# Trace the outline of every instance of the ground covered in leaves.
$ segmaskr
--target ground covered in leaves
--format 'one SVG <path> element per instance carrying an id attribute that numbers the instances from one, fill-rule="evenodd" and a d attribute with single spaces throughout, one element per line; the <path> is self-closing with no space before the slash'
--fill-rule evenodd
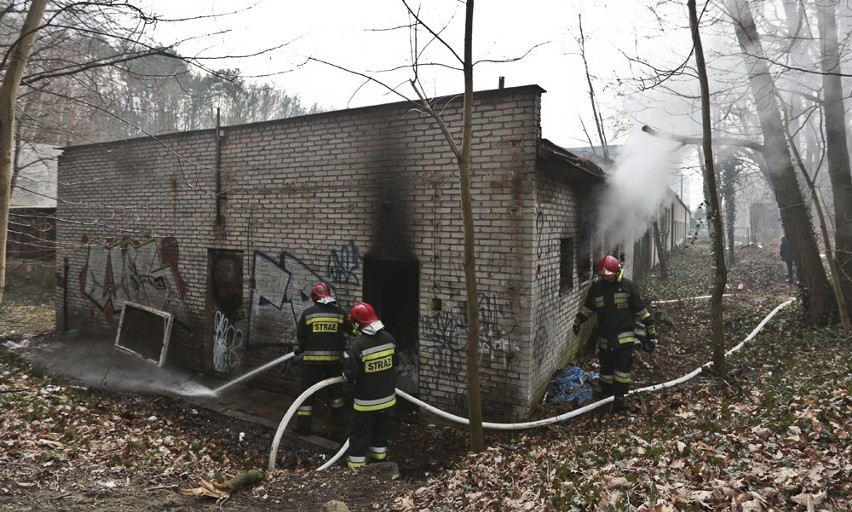
<path id="1" fill-rule="evenodd" d="M 752 337 L 757 324 L 798 291 L 786 283 L 776 248 L 741 248 L 728 280 L 735 288 L 741 282 L 745 290 L 724 299 L 725 336 L 729 348 L 750 339 L 728 358 L 728 379 L 724 382 L 703 374 L 676 386 L 634 396 L 629 411 L 611 412 L 600 409 L 568 421 L 526 431 L 486 432 L 486 452 L 466 454 L 467 432 L 455 426 L 397 423 L 390 450 L 399 468 L 398 478 L 378 464 L 358 473 L 339 466 L 315 473 L 326 453 L 309 445 L 285 440 L 288 460 L 257 484 L 235 492 L 221 505 L 211 498 L 184 496 L 178 491 L 200 487 L 199 482 L 220 483 L 253 469 L 264 469 L 273 432 L 161 396 L 113 394 L 54 380 L 7 350 L 0 348 L 0 510 L 319 510 L 330 500 L 344 501 L 351 510 L 444 511 L 467 510 L 849 510 L 852 485 L 850 334 L 835 327 L 815 329 L 802 323 L 798 300 L 781 309 Z M 657 303 L 661 343 L 653 358 L 637 352 L 635 388 L 667 381 L 691 372 L 711 359 L 708 300 Z M 640 282 L 648 299 L 661 300 L 710 294 L 712 277 L 707 247 L 696 245 L 675 252 L 667 281 L 654 276 Z M 28 333 L 19 320 L 13 335 L 6 321 L 10 306 L 3 305 L 0 331 L 7 342 Z M 568 411 L 570 407 L 541 404 L 535 418 L 548 418 Z M 593 357 L 579 360 L 584 369 L 596 369 Z M 242 442 L 235 433 L 246 432 Z"/>

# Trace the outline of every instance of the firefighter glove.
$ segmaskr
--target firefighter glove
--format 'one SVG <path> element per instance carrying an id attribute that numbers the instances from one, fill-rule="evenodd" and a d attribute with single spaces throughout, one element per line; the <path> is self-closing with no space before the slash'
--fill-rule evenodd
<path id="1" fill-rule="evenodd" d="M 574 335 L 578 335 L 581 329 L 581 324 L 576 322 L 575 321 L 572 328 Z"/>
<path id="2" fill-rule="evenodd" d="M 642 342 L 642 347 L 645 352 L 649 353 L 653 352 L 658 342 L 657 338 L 648 338 Z"/>

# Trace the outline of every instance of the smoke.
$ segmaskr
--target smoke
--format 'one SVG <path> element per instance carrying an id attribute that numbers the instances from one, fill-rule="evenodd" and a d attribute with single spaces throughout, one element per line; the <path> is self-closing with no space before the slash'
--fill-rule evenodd
<path id="1" fill-rule="evenodd" d="M 633 135 L 627 145 L 619 147 L 615 160 L 616 164 L 608 176 L 605 190 L 603 191 L 598 211 L 598 227 L 603 238 L 611 247 L 617 245 L 625 247 L 644 234 L 662 202 L 671 184 L 680 180 L 679 168 L 681 155 L 672 151 L 677 147 L 670 141 L 666 141 L 640 132 Z"/>

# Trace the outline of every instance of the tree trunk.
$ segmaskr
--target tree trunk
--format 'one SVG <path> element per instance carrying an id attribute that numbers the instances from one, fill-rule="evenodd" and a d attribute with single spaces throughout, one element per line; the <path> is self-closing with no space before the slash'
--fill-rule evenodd
<path id="1" fill-rule="evenodd" d="M 6 260 L 6 251 L 8 235 L 9 212 L 11 189 L 11 152 L 15 131 L 15 111 L 18 89 L 31 52 L 36 33 L 46 7 L 47 0 L 32 0 L 30 7 L 21 29 L 20 37 L 12 46 L 3 82 L 0 88 L 0 304 L 2 304 L 5 288 Z"/>
<path id="2" fill-rule="evenodd" d="M 852 315 L 852 212 L 852 173 L 845 129 L 846 124 L 837 38 L 836 8 L 834 2 L 822 0 L 817 2 L 819 11 L 817 16 L 822 45 L 822 60 L 824 100 L 823 109 L 825 119 L 828 171 L 832 186 L 835 212 L 835 247 L 834 256 L 840 292 L 839 306 L 845 310 L 840 313 L 846 329 L 850 329 L 849 320 Z"/>
<path id="3" fill-rule="evenodd" d="M 660 273 L 660 278 L 665 281 L 668 277 L 667 255 L 662 245 L 662 239 L 660 233 L 658 221 L 655 219 L 652 224 L 654 244 L 656 248 L 659 261 Z"/>
<path id="4" fill-rule="evenodd" d="M 688 0 L 687 4 L 689 12 L 690 24 L 701 94 L 704 167 L 704 174 L 707 189 L 708 211 L 708 222 L 711 232 L 715 266 L 714 284 L 711 299 L 711 339 L 713 355 L 713 371 L 719 378 L 725 378 L 726 374 L 724 327 L 722 313 L 722 298 L 727 280 L 727 273 L 722 226 L 712 152 L 711 119 L 710 111 L 709 88 L 703 52 L 698 25 L 695 0 Z"/>
<path id="5" fill-rule="evenodd" d="M 479 336 L 480 326 L 475 258 L 475 234 L 473 221 L 471 196 L 472 136 L 473 69 L 472 54 L 472 32 L 474 0 L 467 0 L 466 9 L 463 70 L 464 68 L 464 98 L 463 140 L 461 154 L 459 161 L 459 174 L 464 226 L 464 265 L 466 281 L 468 321 L 468 337 L 466 359 L 468 399 L 469 403 L 469 437 L 470 449 L 474 452 L 480 452 L 485 449 L 482 418 L 479 368 L 480 342 Z"/>
<path id="6" fill-rule="evenodd" d="M 773 191 L 780 210 L 782 223 L 786 236 L 790 241 L 799 278 L 805 289 L 809 319 L 812 324 L 824 324 L 829 321 L 835 306 L 825 270 L 821 260 L 809 213 L 796 178 L 790 151 L 787 145 L 786 134 L 777 99 L 777 92 L 759 38 L 749 4 L 734 0 L 728 0 L 730 10 L 737 39 L 742 49 L 744 62 L 748 71 L 750 85 L 764 138 L 764 153 L 768 171 L 766 177 Z"/>
<path id="7" fill-rule="evenodd" d="M 708 82 L 696 11 L 695 0 L 689 0 L 687 4 L 690 18 L 690 24 L 701 93 L 703 144 L 702 142 L 703 166 L 705 179 L 708 220 L 708 226 L 711 232 L 715 267 L 714 284 L 711 299 L 711 342 L 713 351 L 714 373 L 723 378 L 726 374 L 724 326 L 722 315 L 722 298 L 727 280 L 727 269 L 725 259 L 725 251 L 719 198 L 712 152 L 712 133 Z"/>

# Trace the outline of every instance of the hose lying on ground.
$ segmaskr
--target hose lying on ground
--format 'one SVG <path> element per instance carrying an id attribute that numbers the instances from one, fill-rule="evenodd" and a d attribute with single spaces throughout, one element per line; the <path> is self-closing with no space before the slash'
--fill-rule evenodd
<path id="1" fill-rule="evenodd" d="M 575 417 L 609 403 L 615 400 L 610 396 L 563 414 L 553 417 L 535 421 L 518 423 L 501 423 L 483 422 L 483 428 L 495 430 L 520 430 L 549 425 Z M 308 388 L 295 400 L 282 419 L 274 437 L 268 463 L 269 471 L 274 471 L 280 440 L 286 428 L 299 406 L 311 395 L 324 387 L 345 381 L 344 377 L 340 376 L 324 380 Z M 442 411 L 408 394 L 400 389 L 396 389 L 396 394 L 438 416 L 453 422 L 465 425 L 470 424 L 468 419 Z M 629 395 L 653 391 L 673 386 L 688 381 L 712 366 L 712 362 L 708 362 L 695 370 L 677 379 L 647 387 L 630 390 Z M 728 356 L 737 351 L 748 341 L 754 338 L 757 334 L 776 313 L 796 300 L 790 299 L 778 306 L 764 318 L 752 332 L 740 343 L 724 353 Z M 348 438 L 339 451 L 328 461 L 320 467 L 317 471 L 325 470 L 337 462 L 348 449 L 349 443 Z"/>

